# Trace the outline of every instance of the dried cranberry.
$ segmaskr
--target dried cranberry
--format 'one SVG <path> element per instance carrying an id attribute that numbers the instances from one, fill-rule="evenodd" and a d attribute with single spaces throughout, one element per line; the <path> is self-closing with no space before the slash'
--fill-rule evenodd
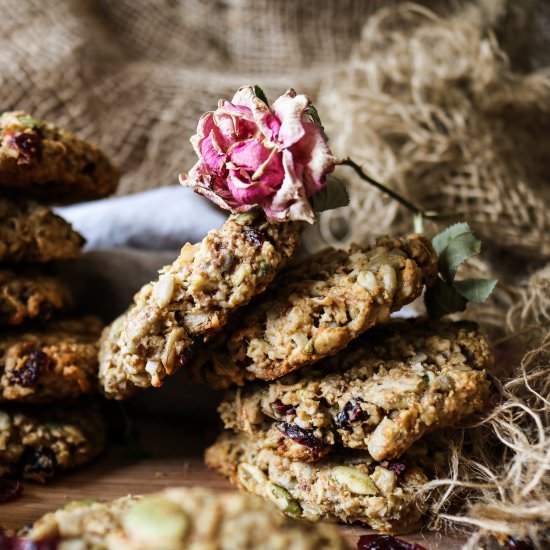
<path id="1" fill-rule="evenodd" d="M 37 349 L 27 352 L 27 358 L 24 362 L 21 367 L 10 371 L 8 376 L 11 383 L 19 384 L 24 387 L 30 387 L 34 386 L 42 373 L 49 369 L 52 363 L 50 357 L 40 350 Z"/>
<path id="2" fill-rule="evenodd" d="M 89 162 L 82 168 L 81 173 L 87 175 L 91 175 L 95 172 L 96 168 L 96 164 L 92 162 Z"/>
<path id="3" fill-rule="evenodd" d="M 510 536 L 505 543 L 506 548 L 513 550 L 534 550 L 534 546 L 529 538 L 524 539 L 520 539 Z"/>
<path id="4" fill-rule="evenodd" d="M 363 401 L 359 398 L 355 401 L 348 401 L 338 415 L 336 419 L 337 424 L 348 431 L 352 431 L 348 424 L 355 421 L 367 419 L 368 415 L 365 411 L 362 410 L 359 403 Z"/>
<path id="5" fill-rule="evenodd" d="M 48 478 L 53 476 L 56 470 L 57 462 L 54 452 L 49 448 L 42 448 L 38 450 L 32 449 L 27 449 L 23 455 L 20 463 L 23 477 L 37 481 L 43 482 Z"/>
<path id="6" fill-rule="evenodd" d="M 42 143 L 42 138 L 37 132 L 28 133 L 27 131 L 22 133 L 17 133 L 13 138 L 13 142 L 19 151 L 20 162 L 24 164 L 30 164 L 33 160 L 41 160 L 43 148 Z"/>
<path id="7" fill-rule="evenodd" d="M 359 550 L 426 550 L 426 548 L 416 543 L 410 543 L 394 537 L 390 535 L 370 534 L 361 536 L 358 541 L 357 548 Z"/>
<path id="8" fill-rule="evenodd" d="M 23 486 L 21 482 L 17 480 L 1 478 L 0 481 L 0 503 L 3 503 L 13 501 L 21 495 L 23 490 Z"/>
<path id="9" fill-rule="evenodd" d="M 245 235 L 249 240 L 253 244 L 257 246 L 262 246 L 265 240 L 265 236 L 263 232 L 255 228 L 251 227 L 245 227 L 243 231 Z"/>
<path id="10" fill-rule="evenodd" d="M 292 405 L 287 405 L 283 404 L 281 400 L 277 399 L 272 405 L 273 410 L 277 416 L 291 416 L 289 415 L 296 416 L 296 407 Z"/>
<path id="11" fill-rule="evenodd" d="M 312 449 L 319 449 L 322 445 L 322 441 L 313 434 L 312 430 L 305 429 L 290 423 L 281 422 L 277 424 L 277 428 L 286 436 L 290 439 L 300 444 Z"/>
<path id="12" fill-rule="evenodd" d="M 182 367 L 197 350 L 202 342 L 202 338 L 194 337 L 189 345 L 184 348 L 178 355 L 178 367 Z"/>
<path id="13" fill-rule="evenodd" d="M 398 462 L 393 462 L 393 461 L 388 464 L 388 469 L 392 471 L 397 475 L 399 476 L 399 475 L 403 474 L 407 467 L 405 464 Z"/>
<path id="14" fill-rule="evenodd" d="M 59 546 L 59 540 L 57 539 L 40 540 L 36 541 L 21 537 L 15 536 L 8 536 L 0 530 L 0 550 L 56 550 Z"/>

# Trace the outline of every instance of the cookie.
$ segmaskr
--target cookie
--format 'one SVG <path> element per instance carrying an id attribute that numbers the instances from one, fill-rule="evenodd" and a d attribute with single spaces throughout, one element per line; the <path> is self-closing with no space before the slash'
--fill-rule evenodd
<path id="1" fill-rule="evenodd" d="M 0 117 L 0 189 L 4 194 L 9 193 L 27 197 L 32 197 L 52 203 L 81 201 L 106 197 L 116 190 L 119 179 L 119 174 L 102 151 L 72 134 L 49 123 L 32 118 L 29 114 L 19 111 L 3 113 Z"/>
<path id="2" fill-rule="evenodd" d="M 280 278 L 268 294 L 251 306 L 243 316 L 235 321 L 213 342 L 203 350 L 190 368 L 199 379 L 205 380 L 215 388 L 223 389 L 233 384 L 241 385 L 252 379 L 272 380 L 338 352 L 366 330 L 389 319 L 391 312 L 399 309 L 419 296 L 425 284 L 431 284 L 437 273 L 437 256 L 430 243 L 425 237 L 413 234 L 402 238 L 379 238 L 374 245 L 364 248 L 353 246 L 349 251 L 339 250 L 324 251 L 306 260 Z"/>
<path id="3" fill-rule="evenodd" d="M 17 201 L 4 198 L 0 198 L 0 262 L 9 263 L 41 263 L 56 260 L 65 260 L 77 258 L 85 241 L 81 235 L 72 229 L 71 225 L 48 208 L 31 201 Z"/>
<path id="4" fill-rule="evenodd" d="M 22 330 L 6 332 L 0 336 L 0 401 L 13 401 L 29 403 L 49 403 L 73 399 L 98 390 L 97 376 L 98 368 L 98 340 L 103 325 L 96 317 L 85 317 L 77 320 L 67 320 L 52 322 L 39 330 L 30 332 Z"/>
<path id="5" fill-rule="evenodd" d="M 126 496 L 110 502 L 76 502 L 40 518 L 21 534 L 33 541 L 53 541 L 63 546 L 85 550 L 98 548 L 144 550 L 155 548 L 170 550 L 203 550 L 207 549 L 232 550 L 262 549 L 269 550 L 344 550 L 349 548 L 335 527 L 327 524 L 316 525 L 299 522 L 284 516 L 274 507 L 253 496 L 230 492 L 216 493 L 202 488 L 171 488 L 158 493 L 142 497 Z"/>
<path id="6" fill-rule="evenodd" d="M 207 341 L 226 324 L 230 314 L 250 301 L 252 297 L 264 291 L 288 259 L 292 257 L 298 244 L 302 225 L 298 223 L 268 223 L 261 213 L 249 213 L 229 217 L 221 229 L 212 231 L 197 245 L 185 244 L 175 262 L 161 270 L 158 280 L 145 286 L 138 292 L 130 309 L 104 332 L 100 353 L 100 379 L 106 394 L 111 397 L 122 398 L 132 393 L 136 387 L 160 386 L 164 378 L 182 367 L 201 344 Z"/>
<path id="7" fill-rule="evenodd" d="M 8 270 L 0 270 L 0 326 L 18 325 L 30 321 L 44 321 L 49 319 L 53 314 L 70 308 L 73 304 L 72 296 L 67 286 L 58 278 L 41 274 L 37 271 L 28 269 L 15 272 Z"/>
<path id="8" fill-rule="evenodd" d="M 282 456 L 303 461 L 314 461 L 339 447 L 367 450 L 374 459 L 379 461 L 398 458 L 417 440 L 427 432 L 457 424 L 473 413 L 480 411 L 490 401 L 491 385 L 485 369 L 492 365 L 492 354 L 488 341 L 471 323 L 455 322 L 420 322 L 400 320 L 371 330 L 337 355 L 268 384 L 256 382 L 229 392 L 218 410 L 226 428 L 246 433 L 265 447 Z"/>
<path id="9" fill-rule="evenodd" d="M 400 462 L 398 468 L 391 462 L 376 462 L 366 452 L 350 451 L 327 457 L 313 464 L 288 459 L 260 446 L 245 436 L 225 432 L 206 452 L 207 465 L 221 473 L 242 490 L 250 492 L 272 501 L 285 513 L 293 517 L 313 521 L 326 520 L 347 523 L 362 523 L 382 532 L 393 533 L 406 533 L 417 529 L 424 510 L 416 497 L 418 487 L 427 482 L 428 478 L 420 468 L 412 463 Z"/>
<path id="10" fill-rule="evenodd" d="M 60 472 L 80 466 L 92 460 L 102 451 L 105 441 L 105 427 L 104 420 L 98 409 L 90 405 L 77 408 L 64 406 L 35 409 L 1 407 L 0 412 L 0 476 L 13 475 L 39 482 L 43 482 Z"/>

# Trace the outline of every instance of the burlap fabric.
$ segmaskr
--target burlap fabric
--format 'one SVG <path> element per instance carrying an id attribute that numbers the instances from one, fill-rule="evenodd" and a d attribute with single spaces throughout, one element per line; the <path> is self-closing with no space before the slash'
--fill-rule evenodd
<path id="1" fill-rule="evenodd" d="M 347 59 L 369 13 L 383 2 L 375 0 L 296 1 L 292 0 L 170 0 L 2 0 L 0 23 L 0 106 L 3 110 L 18 107 L 54 120 L 95 141 L 108 152 L 124 173 L 119 193 L 123 194 L 177 182 L 177 173 L 191 167 L 194 157 L 189 141 L 201 113 L 216 106 L 219 97 L 229 97 L 243 84 L 258 83 L 274 95 L 291 86 L 314 94 L 322 75 Z"/>
<path id="2" fill-rule="evenodd" d="M 3 0 L 0 22 L 0 108 L 22 108 L 56 121 L 99 143 L 123 170 L 121 194 L 174 183 L 177 173 L 191 166 L 195 158 L 188 141 L 200 114 L 244 83 L 257 82 L 273 95 L 292 85 L 311 94 L 319 103 L 338 154 L 351 154 L 376 176 L 430 208 L 457 207 L 465 211 L 486 239 L 499 233 L 498 241 L 527 256 L 550 257 L 547 220 L 543 206 L 547 197 L 549 169 L 545 161 L 550 125 L 550 88 L 544 67 L 548 63 L 550 6 L 544 1 L 483 0 L 470 6 L 440 0 L 430 4 L 446 16 L 444 20 L 391 0 L 170 0 Z M 324 240 L 362 240 L 370 233 L 385 230 L 398 221 L 398 209 L 361 185 L 353 184 L 352 228 L 342 227 L 342 219 L 350 219 L 347 212 L 329 215 L 321 228 Z"/>

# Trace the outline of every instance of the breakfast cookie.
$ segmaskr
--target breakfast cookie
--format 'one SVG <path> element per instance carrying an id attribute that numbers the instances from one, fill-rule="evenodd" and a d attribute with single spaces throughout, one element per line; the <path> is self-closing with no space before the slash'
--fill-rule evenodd
<path id="1" fill-rule="evenodd" d="M 52 541 L 81 550 L 90 550 L 100 548 L 111 550 L 119 549 L 148 550 L 155 548 L 167 550 L 203 550 L 208 549 L 231 550 L 343 550 L 349 547 L 334 525 L 299 522 L 284 516 L 274 507 L 255 497 L 234 492 L 219 493 L 199 488 L 170 488 L 158 493 L 140 497 L 126 496 L 110 502 L 74 502 L 61 509 L 41 517 L 32 526 L 21 533 L 29 541 Z"/>
<path id="2" fill-rule="evenodd" d="M 258 382 L 230 391 L 218 409 L 226 428 L 247 433 L 262 446 L 282 456 L 301 461 L 314 461 L 338 447 L 367 450 L 376 461 L 394 459 L 403 454 L 412 444 L 426 433 L 438 428 L 456 425 L 470 414 L 480 411 L 488 402 L 492 388 L 485 369 L 492 365 L 492 355 L 488 341 L 470 322 L 424 322 L 397 320 L 371 330 L 337 355 L 270 383 Z"/>
<path id="3" fill-rule="evenodd" d="M 374 325 L 387 321 L 391 314 L 420 295 L 424 286 L 432 283 L 437 273 L 437 256 L 430 243 L 424 236 L 414 234 L 400 238 L 379 238 L 374 245 L 363 248 L 354 245 L 350 250 L 325 250 L 306 260 L 279 278 L 268 294 L 249 308 L 208 346 L 204 348 L 190 367 L 197 377 L 220 389 L 254 379 L 273 380 L 304 366 L 314 363 L 343 349 L 349 342 Z"/>
<path id="4" fill-rule="evenodd" d="M 96 317 L 85 317 L 77 320 L 66 320 L 52 322 L 39 330 L 31 332 L 20 329 L 6 332 L 0 336 L 0 401 L 15 401 L 29 403 L 49 403 L 72 399 L 97 390 L 98 352 L 98 340 L 103 325 Z"/>
<path id="5" fill-rule="evenodd" d="M 32 263 L 41 263 L 56 260 L 74 259 L 78 256 L 85 241 L 81 235 L 72 229 L 71 225 L 48 208 L 31 201 L 16 201 L 0 197 L 0 262 L 9 263 L 27 262 Z"/>
<path id="6" fill-rule="evenodd" d="M 264 291 L 287 260 L 292 257 L 298 244 L 302 223 L 268 223 L 262 213 L 256 212 L 230 216 L 221 229 L 210 231 L 200 243 L 193 245 L 189 243 L 184 246 L 175 262 L 161 270 L 158 280 L 145 286 L 137 293 L 129 310 L 104 331 L 100 353 L 100 380 L 107 396 L 123 398 L 132 393 L 136 387 L 160 386 L 164 378 L 185 364 L 198 346 L 209 339 L 225 325 L 231 313 L 245 305 L 256 295 Z"/>
<path id="7" fill-rule="evenodd" d="M 44 321 L 50 318 L 54 313 L 70 308 L 73 304 L 72 296 L 66 285 L 58 278 L 41 274 L 36 270 L 25 269 L 15 272 L 8 270 L 0 270 L 0 325 L 17 325 L 30 321 Z"/>
<path id="8" fill-rule="evenodd" d="M 256 494 L 272 501 L 284 512 L 291 516 L 311 521 L 325 520 L 349 523 L 360 522 L 382 532 L 399 533 L 411 532 L 419 526 L 422 510 L 415 496 L 418 486 L 427 482 L 428 478 L 419 467 L 401 461 L 398 466 L 390 462 L 375 462 L 366 452 L 348 451 L 325 458 L 313 464 L 290 460 L 258 445 L 245 436 L 225 432 L 206 452 L 206 461 L 208 466 L 220 472 L 241 489 Z"/>
<path id="9" fill-rule="evenodd" d="M 8 474 L 40 482 L 44 482 L 59 472 L 77 467 L 91 461 L 103 450 L 105 439 L 105 424 L 101 413 L 93 406 L 88 405 L 76 408 L 64 406 L 36 409 L 4 407 L 0 409 L 0 476 Z"/>
<path id="10" fill-rule="evenodd" d="M 21 111 L 4 112 L 0 117 L 0 189 L 4 194 L 9 193 L 38 198 L 42 201 L 54 202 L 73 202 L 106 197 L 114 192 L 118 184 L 119 174 L 102 151 L 72 134 L 46 122 L 34 119 L 28 114 Z"/>

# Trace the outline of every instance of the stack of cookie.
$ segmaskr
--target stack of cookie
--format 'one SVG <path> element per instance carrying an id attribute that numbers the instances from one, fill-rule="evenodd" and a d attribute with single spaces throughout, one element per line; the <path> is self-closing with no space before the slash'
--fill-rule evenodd
<path id="1" fill-rule="evenodd" d="M 84 463 L 99 453 L 103 446 L 104 426 L 100 412 L 84 398 L 97 389 L 97 340 L 102 327 L 99 320 L 90 316 L 68 319 L 67 315 L 75 306 L 70 291 L 55 271 L 63 268 L 58 262 L 78 258 L 84 240 L 65 220 L 55 214 L 46 204 L 84 200 L 106 196 L 116 189 L 119 176 L 103 153 L 95 147 L 52 125 L 35 119 L 23 112 L 7 112 L 0 116 L 0 320 L 2 330 L 0 337 L 0 475 L 15 475 L 41 481 L 61 470 Z"/>
<path id="2" fill-rule="evenodd" d="M 219 410 L 226 430 L 206 454 L 207 463 L 242 489 L 271 500 L 290 516 L 313 520 L 360 522 L 384 532 L 401 533 L 417 529 L 423 510 L 417 489 L 430 478 L 430 450 L 417 441 L 429 432 L 456 424 L 485 405 L 491 392 L 486 370 L 492 361 L 488 341 L 471 324 L 414 320 L 388 320 L 391 312 L 414 300 L 437 275 L 437 257 L 428 240 L 415 234 L 400 239 L 381 238 L 372 247 L 325 251 L 309 259 L 278 277 L 267 293 L 233 319 L 227 328 L 204 348 L 190 366 L 195 374 L 216 388 L 230 388 Z"/>

